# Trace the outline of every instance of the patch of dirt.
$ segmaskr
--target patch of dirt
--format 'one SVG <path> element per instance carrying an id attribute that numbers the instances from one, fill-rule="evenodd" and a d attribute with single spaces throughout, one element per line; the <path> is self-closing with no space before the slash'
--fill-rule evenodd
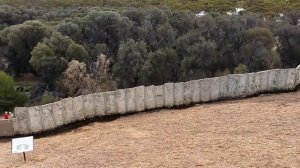
<path id="1" fill-rule="evenodd" d="M 0 167 L 39 167 L 113 167 L 117 168 L 122 167 L 213 167 L 217 168 L 252 167 L 270 167 L 283 168 L 290 167 L 296 168 L 300 167 L 300 92 L 294 92 L 281 94 L 267 95 L 246 99 L 220 102 L 200 105 L 185 109 L 175 110 L 162 110 L 158 112 L 132 115 L 119 118 L 110 122 L 97 122 L 66 132 L 51 136 L 35 139 L 35 151 L 27 154 L 27 163 L 23 162 L 22 154 L 13 155 L 10 153 L 11 147 L 10 141 L 0 142 Z"/>

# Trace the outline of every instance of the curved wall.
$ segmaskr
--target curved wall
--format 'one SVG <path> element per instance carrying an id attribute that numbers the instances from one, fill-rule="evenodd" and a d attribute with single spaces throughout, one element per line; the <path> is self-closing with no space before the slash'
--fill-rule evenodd
<path id="1" fill-rule="evenodd" d="M 16 119 L 11 122 L 13 133 L 8 135 L 23 135 L 37 133 L 55 129 L 64 125 L 87 118 L 91 118 L 97 116 L 104 116 L 131 113 L 160 108 L 168 108 L 182 106 L 187 106 L 193 104 L 232 98 L 245 97 L 261 93 L 267 92 L 291 90 L 295 89 L 300 82 L 300 66 L 295 69 L 276 69 L 254 73 L 240 74 L 232 74 L 225 76 L 175 83 L 168 83 L 158 86 L 141 86 L 133 88 L 123 89 L 107 92 L 97 93 L 70 98 L 67 98 L 57 102 L 40 106 L 30 107 L 18 107 L 14 109 Z M 7 133 L 2 135 L 0 131 L 0 136 L 7 136 Z"/>

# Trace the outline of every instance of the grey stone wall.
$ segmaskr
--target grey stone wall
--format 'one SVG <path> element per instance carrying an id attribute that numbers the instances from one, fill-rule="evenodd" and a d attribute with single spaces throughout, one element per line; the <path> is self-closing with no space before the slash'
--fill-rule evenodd
<path id="1" fill-rule="evenodd" d="M 145 106 L 146 110 L 155 109 L 155 86 L 152 85 L 152 86 L 145 87 Z"/>
<path id="2" fill-rule="evenodd" d="M 116 97 L 117 108 L 118 114 L 125 114 L 127 110 L 126 101 L 126 94 L 125 90 L 126 91 L 125 89 L 120 89 L 122 90 L 117 90 L 115 96 L 116 96 L 115 99 Z"/>
<path id="3" fill-rule="evenodd" d="M 165 105 L 168 109 L 169 108 L 174 106 L 174 83 L 166 83 L 164 86 L 164 93 Z"/>
<path id="4" fill-rule="evenodd" d="M 135 89 L 135 93 L 136 109 L 134 111 L 140 112 L 145 110 L 145 87 L 143 86 L 139 86 L 141 87 L 136 87 Z"/>
<path id="5" fill-rule="evenodd" d="M 105 114 L 108 115 L 113 115 L 118 113 L 117 107 L 116 96 L 116 91 L 113 91 L 109 92 L 105 92 L 105 98 L 106 102 L 105 109 Z"/>
<path id="6" fill-rule="evenodd" d="M 32 134 L 54 129 L 68 124 L 88 118 L 92 118 L 98 116 L 125 114 L 160 108 L 169 108 L 183 106 L 187 105 L 240 97 L 245 97 L 260 93 L 276 91 L 293 90 L 300 84 L 300 66 L 294 69 L 277 69 L 245 74 L 233 74 L 225 76 L 190 81 L 188 82 L 168 83 L 158 86 L 143 86 L 132 88 L 118 90 L 109 92 L 97 93 L 71 98 L 67 98 L 57 102 L 45 105 L 33 107 L 18 107 L 14 110 L 16 118 L 13 122 L 10 122 L 11 127 L 10 129 L 14 131 L 13 135 Z M 2 136 L 11 135 L 3 130 L 5 135 L 1 135 Z"/>
<path id="7" fill-rule="evenodd" d="M 55 128 L 56 126 L 54 122 L 53 108 L 53 104 L 45 104 L 47 105 L 42 105 L 40 108 L 40 113 L 42 122 L 42 126 L 43 130 L 50 130 Z"/>

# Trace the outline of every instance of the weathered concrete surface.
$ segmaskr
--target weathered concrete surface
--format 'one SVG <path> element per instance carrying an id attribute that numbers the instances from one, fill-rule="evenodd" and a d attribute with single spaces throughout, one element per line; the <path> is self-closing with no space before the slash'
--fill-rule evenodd
<path id="1" fill-rule="evenodd" d="M 296 69 L 296 85 L 297 87 L 300 83 L 300 65 L 298 65 Z"/>
<path id="2" fill-rule="evenodd" d="M 269 88 L 268 88 L 269 90 L 267 91 L 272 91 L 276 90 L 276 88 L 278 81 L 277 82 L 278 78 L 278 71 L 277 73 L 274 69 L 273 71 L 270 71 L 269 74 L 269 78 L 268 82 Z"/>
<path id="3" fill-rule="evenodd" d="M 91 118 L 95 117 L 96 112 L 94 111 L 96 110 L 95 107 L 94 98 L 94 94 L 90 94 L 88 95 L 84 95 L 83 98 L 83 105 L 84 117 L 87 118 Z"/>
<path id="4" fill-rule="evenodd" d="M 269 74 L 269 81 L 268 83 L 269 87 L 269 91 L 273 91 L 280 90 L 285 88 L 287 76 L 287 71 L 285 70 L 277 69 L 275 70 L 271 70 Z"/>
<path id="5" fill-rule="evenodd" d="M 64 123 L 65 125 L 75 121 L 74 115 L 73 112 L 73 98 L 68 98 L 61 100 L 64 111 L 65 112 L 63 116 L 64 116 Z"/>
<path id="6" fill-rule="evenodd" d="M 256 91 L 257 93 L 264 92 L 268 91 L 268 85 L 269 71 L 263 71 L 255 73 L 254 82 L 255 80 L 255 85 L 257 89 Z"/>
<path id="7" fill-rule="evenodd" d="M 126 97 L 127 109 L 127 113 L 134 112 L 136 111 L 136 107 L 135 94 L 135 88 L 128 88 L 130 89 L 126 89 L 126 93 L 127 99 Z"/>
<path id="8" fill-rule="evenodd" d="M 174 102 L 175 106 L 180 106 L 184 105 L 184 83 L 182 82 L 178 82 L 180 83 L 175 83 L 174 86 L 174 91 L 175 89 L 174 96 Z"/>
<path id="9" fill-rule="evenodd" d="M 209 79 L 201 79 L 200 81 L 201 89 L 200 93 L 201 91 L 201 102 L 206 102 L 210 101 L 210 91 L 211 79 L 207 78 Z"/>
<path id="10" fill-rule="evenodd" d="M 56 126 L 56 127 L 60 127 L 60 126 L 64 125 L 64 118 L 65 112 L 63 108 L 62 103 L 63 102 L 60 101 L 53 103 L 53 116 L 54 122 Z"/>
<path id="11" fill-rule="evenodd" d="M 239 81 L 239 76 L 235 74 L 230 74 L 227 79 L 228 79 L 227 85 L 229 97 L 233 97 L 231 98 L 237 97 L 237 89 Z"/>
<path id="12" fill-rule="evenodd" d="M 155 86 L 151 85 L 153 86 L 149 86 L 145 88 L 145 108 L 148 109 L 154 109 L 155 107 Z"/>
<path id="13" fill-rule="evenodd" d="M 15 118 L 16 116 L 16 121 L 13 126 L 16 134 L 21 134 L 21 135 L 25 134 L 29 134 L 31 132 L 30 130 L 29 123 L 29 119 L 28 108 L 26 107 L 16 107 L 14 110 Z"/>
<path id="14" fill-rule="evenodd" d="M 260 87 L 260 91 L 262 92 L 264 92 L 268 91 L 268 85 L 269 75 L 269 71 L 263 71 L 262 74 L 261 80 L 260 85 L 261 83 Z"/>
<path id="15" fill-rule="evenodd" d="M 184 105 L 190 105 L 192 102 L 192 87 L 191 82 L 185 82 L 184 85 L 184 95 L 183 93 L 184 101 Z"/>
<path id="16" fill-rule="evenodd" d="M 105 100 L 104 93 L 95 93 L 94 96 L 95 114 L 96 116 L 100 116 L 100 117 L 105 115 L 105 104 L 106 104 Z"/>
<path id="17" fill-rule="evenodd" d="M 200 90 L 200 81 L 198 80 L 191 80 L 193 81 L 189 81 L 191 82 L 192 94 L 192 103 L 199 103 L 201 99 Z"/>
<path id="18" fill-rule="evenodd" d="M 248 90 L 247 88 L 248 95 L 253 95 L 257 93 L 258 89 L 256 85 L 255 79 L 255 75 L 257 74 L 254 73 L 249 73 L 248 76 Z"/>
<path id="19" fill-rule="evenodd" d="M 211 78 L 210 81 L 211 82 L 210 85 L 210 101 L 214 101 L 220 99 L 220 81 L 219 77 L 214 77 L 216 78 Z"/>
<path id="20" fill-rule="evenodd" d="M 239 79 L 238 82 L 236 93 L 236 96 L 240 97 L 244 97 L 248 95 L 248 74 L 239 74 L 237 75 Z"/>
<path id="21" fill-rule="evenodd" d="M 34 107 L 28 107 L 29 121 L 30 132 L 33 133 L 37 133 L 42 131 L 43 129 L 42 122 L 41 111 L 40 106 L 36 106 Z"/>
<path id="22" fill-rule="evenodd" d="M 293 69 L 287 69 L 288 73 L 287 71 L 287 77 L 286 90 L 291 90 L 295 89 L 296 85 L 296 80 L 297 78 L 296 73 L 296 69 L 292 68 Z"/>
<path id="23" fill-rule="evenodd" d="M 119 114 L 125 114 L 127 110 L 126 103 L 126 94 L 125 89 L 120 89 L 116 91 L 115 96 L 117 106 L 117 110 Z"/>
<path id="24" fill-rule="evenodd" d="M 228 88 L 227 82 L 228 84 L 228 76 L 221 76 L 220 78 L 219 76 L 219 81 L 220 97 L 222 99 L 227 98 L 229 95 L 228 90 L 227 86 Z"/>
<path id="25" fill-rule="evenodd" d="M 284 69 L 278 69 L 280 70 L 276 70 L 278 71 L 278 75 L 279 79 L 278 81 L 277 90 L 286 90 L 287 80 L 288 74 L 288 70 Z"/>
<path id="26" fill-rule="evenodd" d="M 165 83 L 164 86 L 164 93 L 165 107 L 169 108 L 174 106 L 174 83 Z"/>
<path id="27" fill-rule="evenodd" d="M 83 96 L 77 96 L 79 97 L 74 97 L 73 100 L 73 110 L 74 118 L 76 121 L 80 121 L 80 120 L 84 119 L 83 103 Z"/>
<path id="28" fill-rule="evenodd" d="M 118 113 L 116 101 L 115 96 L 115 91 L 110 91 L 112 92 L 105 92 L 105 97 L 106 101 L 105 112 L 106 115 L 111 115 L 116 114 Z"/>
<path id="29" fill-rule="evenodd" d="M 164 99 L 164 85 L 159 85 L 161 86 L 155 86 L 155 104 L 156 108 L 160 108 L 164 107 L 165 104 Z"/>
<path id="30" fill-rule="evenodd" d="M 136 111 L 139 112 L 144 111 L 145 109 L 145 88 L 144 86 L 140 86 L 135 88 L 135 93 L 136 107 Z"/>
<path id="31" fill-rule="evenodd" d="M 14 126 L 13 128 L 14 122 L 16 122 L 16 119 L 4 120 L 0 119 L 0 137 L 4 137 L 11 136 L 15 135 Z"/>
<path id="32" fill-rule="evenodd" d="M 56 126 L 54 122 L 53 115 L 53 104 L 45 104 L 47 105 L 43 105 L 39 108 L 41 109 L 41 114 L 40 112 L 42 120 L 43 131 L 50 130 L 56 128 Z"/>

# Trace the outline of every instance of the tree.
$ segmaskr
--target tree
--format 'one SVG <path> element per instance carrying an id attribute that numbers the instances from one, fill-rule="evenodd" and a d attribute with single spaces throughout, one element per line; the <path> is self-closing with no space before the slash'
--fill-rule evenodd
<path id="1" fill-rule="evenodd" d="M 165 48 L 167 49 L 162 49 L 155 52 L 149 54 L 149 58 L 146 63 L 144 73 L 146 84 L 153 84 L 158 85 L 163 84 L 169 82 L 176 82 L 178 79 L 178 68 L 180 65 L 180 61 L 178 56 L 176 50 L 169 48 Z"/>
<path id="2" fill-rule="evenodd" d="M 14 90 L 14 82 L 12 78 L 2 71 L 0 71 L 0 112 L 6 110 L 11 110 L 16 106 L 23 106 L 25 103 L 27 99 L 25 95 L 18 92 Z"/>
<path id="3" fill-rule="evenodd" d="M 146 12 L 146 19 L 149 20 L 153 27 L 156 28 L 160 25 L 164 24 L 168 22 L 168 17 L 165 12 L 157 8 L 149 8 Z"/>
<path id="4" fill-rule="evenodd" d="M 109 55 L 109 49 L 105 43 L 100 43 L 95 44 L 85 44 L 84 47 L 89 52 L 89 56 L 86 63 L 87 63 L 90 68 L 91 65 L 90 64 L 96 61 L 97 61 L 99 55 L 103 54 L 105 55 Z"/>
<path id="5" fill-rule="evenodd" d="M 75 43 L 72 43 L 68 48 L 66 54 L 67 58 L 69 61 L 73 60 L 84 61 L 88 60 L 89 55 L 88 54 L 88 53 L 83 46 Z"/>
<path id="6" fill-rule="evenodd" d="M 83 91 L 87 86 L 85 81 L 88 80 L 89 76 L 87 72 L 86 64 L 84 62 L 80 62 L 76 60 L 72 60 L 74 61 L 69 62 L 68 67 L 65 71 L 64 74 L 64 78 L 62 82 L 64 86 L 67 91 L 69 96 L 76 96 L 82 94 Z"/>
<path id="7" fill-rule="evenodd" d="M 169 21 L 172 26 L 173 27 L 175 28 L 177 36 L 180 36 L 190 31 L 194 28 L 195 15 L 193 13 L 189 12 L 188 12 L 178 11 L 180 12 L 176 12 L 172 13 L 172 14 L 169 19 L 171 20 Z"/>
<path id="8" fill-rule="evenodd" d="M 131 39 L 129 40 L 121 43 L 120 46 L 118 53 L 117 62 L 113 67 L 113 74 L 120 88 L 133 87 L 142 84 L 143 72 L 144 66 L 148 56 L 147 46 L 146 43 L 142 42 L 137 42 Z"/>
<path id="9" fill-rule="evenodd" d="M 66 36 L 68 36 L 72 38 L 72 39 L 76 41 L 76 40 L 80 40 L 82 38 L 81 35 L 80 28 L 78 24 L 71 22 L 63 22 L 59 23 L 56 27 L 57 27 L 57 31 Z"/>
<path id="10" fill-rule="evenodd" d="M 45 38 L 43 41 L 43 43 L 47 44 L 50 48 L 52 48 L 57 56 L 65 57 L 65 59 L 67 54 L 66 54 L 68 49 L 71 44 L 76 43 L 67 36 L 62 35 L 62 34 L 57 32 L 53 32 L 49 38 Z"/>
<path id="11" fill-rule="evenodd" d="M 278 33 L 279 39 L 279 45 L 278 50 L 280 53 L 282 62 L 285 67 L 295 67 L 299 65 L 300 63 L 300 27 L 298 26 L 287 25 L 280 29 Z"/>
<path id="12" fill-rule="evenodd" d="M 46 37 L 50 37 L 50 32 L 46 26 L 42 23 L 39 21 L 28 21 L 20 25 L 17 25 L 11 28 L 12 30 L 9 32 L 8 37 L 8 52 L 6 55 L 13 67 L 16 73 L 18 74 L 22 72 L 31 72 L 31 67 L 29 63 L 30 58 L 32 49 L 41 41 Z"/>
<path id="13" fill-rule="evenodd" d="M 111 75 L 111 61 L 106 55 L 102 54 L 99 54 L 96 62 L 94 62 L 95 67 L 92 70 L 91 75 L 90 73 L 91 78 L 91 82 L 89 82 L 89 89 L 91 93 L 107 91 L 118 89 L 117 88 L 115 80 L 114 82 Z"/>
<path id="14" fill-rule="evenodd" d="M 255 71 L 269 69 L 279 67 L 280 62 L 280 58 L 276 52 L 276 48 L 275 39 L 271 31 L 265 28 L 256 28 L 252 29 L 247 30 L 245 34 L 242 47 L 241 46 L 241 51 L 240 56 L 241 54 L 242 63 L 246 65 L 249 69 L 251 71 Z"/>
<path id="15" fill-rule="evenodd" d="M 33 50 L 31 53 L 32 57 L 31 58 L 30 63 L 36 71 L 46 83 L 50 84 L 50 85 L 54 83 L 56 80 L 66 68 L 66 61 L 63 57 L 56 56 L 54 50 L 44 43 L 39 43 Z"/>
<path id="16" fill-rule="evenodd" d="M 287 13 L 288 20 L 291 25 L 298 25 L 299 23 L 300 15 L 300 11 L 299 10 L 297 11 L 291 11 Z"/>
<path id="17" fill-rule="evenodd" d="M 210 41 L 203 41 L 205 40 L 195 43 L 187 48 L 187 55 L 183 57 L 183 60 L 181 61 L 180 74 L 180 80 L 185 81 L 202 78 L 209 77 L 213 75 L 216 70 L 213 66 L 217 63 L 216 56 L 216 45 L 214 42 Z"/>
<path id="18" fill-rule="evenodd" d="M 7 70 L 8 66 L 8 62 L 6 58 L 5 57 L 1 57 L 0 55 L 0 71 L 4 71 Z"/>
<path id="19" fill-rule="evenodd" d="M 126 17 L 120 15 L 119 13 L 111 11 L 101 11 L 91 10 L 87 15 L 80 20 L 80 27 L 82 30 L 83 36 L 85 41 L 90 44 L 104 43 L 108 46 L 110 50 L 113 55 L 116 54 L 119 42 L 120 41 L 127 39 L 130 37 L 131 33 L 132 22 Z"/>
<path id="20" fill-rule="evenodd" d="M 109 71 L 109 66 L 110 62 L 105 55 L 101 55 L 100 57 L 99 55 L 97 62 L 95 62 L 96 65 L 92 73 L 88 73 L 86 65 L 84 62 L 80 62 L 75 60 L 71 61 L 68 65 L 68 67 L 63 74 L 64 76 L 62 83 L 69 96 L 75 96 L 83 94 L 88 94 L 92 93 L 99 92 L 114 90 L 116 89 L 116 85 L 115 83 L 111 78 Z"/>
<path id="21" fill-rule="evenodd" d="M 180 73 L 180 79 L 185 81 L 189 80 L 202 78 L 210 76 L 216 71 L 215 65 L 217 62 L 216 44 L 210 40 L 206 40 L 202 37 L 200 33 L 195 31 L 193 31 L 177 39 L 175 46 L 178 53 L 179 59 L 181 60 Z"/>

